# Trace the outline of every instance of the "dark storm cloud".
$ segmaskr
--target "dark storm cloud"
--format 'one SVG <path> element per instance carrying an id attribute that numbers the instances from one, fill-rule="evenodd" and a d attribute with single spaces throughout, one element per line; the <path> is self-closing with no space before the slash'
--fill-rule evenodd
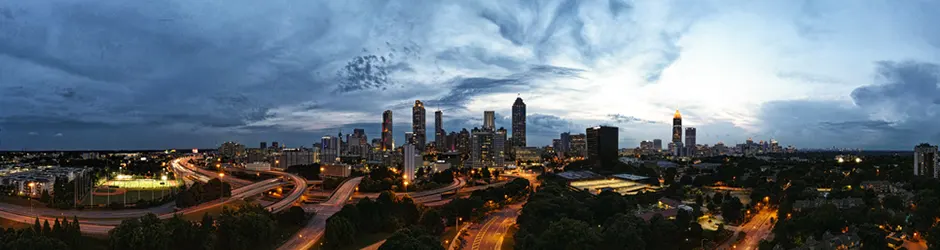
<path id="1" fill-rule="evenodd" d="M 481 77 L 473 78 L 460 78 L 452 79 L 448 85 L 453 86 L 447 94 L 436 100 L 431 101 L 428 105 L 431 105 L 454 109 L 461 109 L 465 108 L 466 103 L 478 96 L 497 93 L 515 93 L 524 92 L 540 80 L 546 79 L 575 78 L 579 76 L 584 70 L 543 65 L 536 65 L 521 73 L 513 74 L 503 78 L 485 78 Z"/>
<path id="2" fill-rule="evenodd" d="M 788 101 L 766 103 L 762 108 L 761 118 L 765 127 L 763 132 L 776 136 L 780 141 L 792 141 L 796 144 L 818 147 L 841 146 L 845 147 L 858 146 L 876 149 L 907 149 L 920 142 L 928 142 L 937 143 L 940 139 L 940 127 L 935 126 L 940 117 L 940 67 L 932 63 L 907 61 L 905 62 L 878 62 L 876 84 L 859 87 L 849 93 L 856 106 L 849 106 L 838 102 Z"/>

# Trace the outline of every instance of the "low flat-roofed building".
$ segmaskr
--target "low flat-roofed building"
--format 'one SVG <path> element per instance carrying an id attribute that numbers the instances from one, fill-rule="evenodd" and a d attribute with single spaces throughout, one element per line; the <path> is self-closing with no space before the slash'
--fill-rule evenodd
<path id="1" fill-rule="evenodd" d="M 325 176 L 336 177 L 347 177 L 351 174 L 352 166 L 344 164 L 322 164 L 321 167 L 324 171 L 321 171 L 321 175 Z"/>

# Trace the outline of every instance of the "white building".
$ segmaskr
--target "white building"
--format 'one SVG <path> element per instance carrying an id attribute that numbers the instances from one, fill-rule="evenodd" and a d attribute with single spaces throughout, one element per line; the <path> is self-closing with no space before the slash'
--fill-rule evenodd
<path id="1" fill-rule="evenodd" d="M 416 170 L 416 158 L 417 154 L 416 153 L 416 149 L 414 144 L 409 143 L 403 146 L 403 178 L 407 181 L 412 181 L 412 183 L 415 178 Z"/>
<path id="2" fill-rule="evenodd" d="M 246 164 L 246 169 L 254 171 L 270 171 L 271 169 L 271 164 L 267 162 L 254 162 Z"/>

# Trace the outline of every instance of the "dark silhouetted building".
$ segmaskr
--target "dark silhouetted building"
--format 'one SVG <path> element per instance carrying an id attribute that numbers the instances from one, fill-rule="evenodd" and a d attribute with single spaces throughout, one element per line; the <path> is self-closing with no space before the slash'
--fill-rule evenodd
<path id="1" fill-rule="evenodd" d="M 586 128 L 587 154 L 587 159 L 592 161 L 599 165 L 617 162 L 619 146 L 619 130 L 617 127 L 607 126 L 596 126 L 598 127 Z"/>
<path id="2" fill-rule="evenodd" d="M 394 150 L 393 139 L 393 129 L 392 110 L 386 110 L 383 114 L 382 130 L 381 137 L 381 151 L 389 151 Z"/>
<path id="3" fill-rule="evenodd" d="M 426 135 L 426 112 L 425 108 L 423 104 L 420 100 L 416 100 L 413 109 L 413 123 L 414 143 L 418 152 L 424 152 L 427 140 Z"/>
<path id="4" fill-rule="evenodd" d="M 515 147 L 526 147 L 526 105 L 521 98 L 517 98 L 512 107 L 512 124 L 511 129 L 513 141 L 512 144 Z"/>
<path id="5" fill-rule="evenodd" d="M 445 142 L 446 140 L 446 133 L 443 128 L 442 121 L 443 112 L 439 110 L 435 112 L 435 145 L 438 149 L 438 151 L 445 152 L 447 147 Z"/>

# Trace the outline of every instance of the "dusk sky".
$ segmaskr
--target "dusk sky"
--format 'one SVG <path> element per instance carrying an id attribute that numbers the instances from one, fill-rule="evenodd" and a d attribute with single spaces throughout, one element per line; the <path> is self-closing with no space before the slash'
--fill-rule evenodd
<path id="1" fill-rule="evenodd" d="M 511 105 L 518 95 L 528 104 L 528 145 L 545 146 L 562 131 L 583 132 L 586 127 L 602 124 L 620 127 L 620 147 L 636 147 L 641 140 L 669 139 L 673 112 L 680 108 L 686 126 L 696 126 L 699 144 L 740 143 L 750 137 L 803 148 L 838 147 L 911 150 L 919 142 L 940 143 L 940 2 L 911 0 L 871 1 L 617 1 L 370 1 L 202 0 L 118 1 L 56 0 L 32 1 L 0 0 L 0 149 L 144 149 L 216 147 L 223 141 L 237 141 L 254 148 L 262 141 L 309 147 L 322 136 L 364 127 L 370 139 L 378 137 L 383 110 L 393 110 L 396 142 L 411 128 L 411 105 L 419 98 L 428 108 L 428 140 L 433 140 L 433 111 L 443 109 L 447 132 L 482 126 L 483 110 L 496 110 L 498 127 L 509 127 Z"/>

